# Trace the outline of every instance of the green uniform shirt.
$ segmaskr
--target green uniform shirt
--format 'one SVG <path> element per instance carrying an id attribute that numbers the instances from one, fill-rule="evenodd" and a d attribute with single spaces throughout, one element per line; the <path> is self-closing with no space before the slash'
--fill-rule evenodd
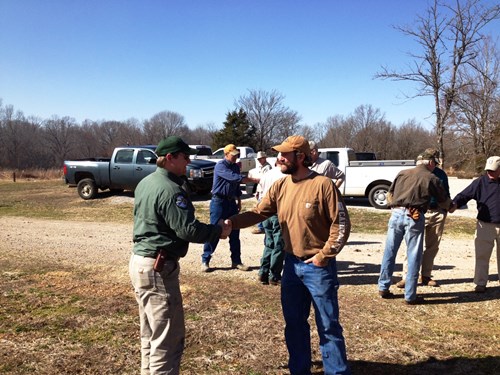
<path id="1" fill-rule="evenodd" d="M 181 178 L 162 168 L 157 168 L 157 170 L 140 181 L 135 190 L 133 242 L 134 242 L 133 252 L 137 255 L 149 257 L 156 257 L 157 252 L 161 249 L 165 249 L 170 256 L 184 257 L 187 253 L 189 242 L 202 243 L 211 242 L 220 237 L 221 229 L 218 225 L 212 225 L 204 224 L 195 219 L 194 213 L 195 209 L 186 193 L 181 187 L 183 182 Z"/>

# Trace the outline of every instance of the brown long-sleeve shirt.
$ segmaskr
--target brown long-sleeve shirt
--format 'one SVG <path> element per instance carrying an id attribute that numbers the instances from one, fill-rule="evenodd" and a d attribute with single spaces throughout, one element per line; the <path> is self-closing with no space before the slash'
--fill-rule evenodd
<path id="1" fill-rule="evenodd" d="M 320 260 L 333 257 L 341 250 L 346 243 L 350 233 L 350 222 L 347 209 L 340 194 L 331 179 L 319 175 L 314 171 L 308 177 L 297 182 L 290 176 L 281 179 L 274 183 L 261 201 L 253 211 L 238 214 L 230 218 L 234 229 L 248 227 L 276 214 L 280 224 L 283 238 L 285 245 L 284 250 L 299 257 L 308 257 L 319 253 Z"/>

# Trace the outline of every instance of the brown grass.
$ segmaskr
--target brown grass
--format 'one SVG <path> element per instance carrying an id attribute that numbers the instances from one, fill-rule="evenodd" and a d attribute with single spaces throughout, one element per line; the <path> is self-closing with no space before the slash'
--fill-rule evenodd
<path id="1" fill-rule="evenodd" d="M 48 259 L 41 259 L 27 250 L 21 254 L 1 246 L 0 260 L 0 374 L 137 374 L 139 366 L 139 347 L 137 307 L 123 265 L 89 268 L 61 266 Z M 500 372 L 500 322 L 498 315 L 500 304 L 500 286 L 491 287 L 484 296 L 465 291 L 439 291 L 445 288 L 429 288 L 424 291 L 432 296 L 429 303 L 408 308 L 401 299 L 381 300 L 376 296 L 377 266 L 359 263 L 355 269 L 339 261 L 341 323 L 344 328 L 350 364 L 354 374 L 495 374 Z M 181 279 L 186 317 L 187 339 L 182 365 L 182 374 L 286 374 L 287 353 L 284 343 L 279 288 L 230 278 L 225 275 L 182 272 Z M 131 203 L 109 204 L 110 197 L 83 202 L 73 189 L 67 189 L 61 181 L 44 182 L 0 183 L 0 216 L 13 215 L 71 220 L 98 221 L 107 212 L 106 221 L 131 222 Z M 368 213 L 353 208 L 351 216 L 358 231 L 368 229 L 385 233 L 387 222 L 384 212 Z M 314 363 L 313 374 L 322 374 L 321 358 L 313 318 L 311 318 Z"/>
<path id="2" fill-rule="evenodd" d="M 29 181 L 38 180 L 46 180 L 63 179 L 63 173 L 62 169 L 57 169 L 53 168 L 49 169 L 39 169 L 25 169 L 21 170 L 7 169 L 0 169 L 0 180 L 12 181 L 17 180 L 31 180 Z"/>
<path id="3" fill-rule="evenodd" d="M 0 259 L 2 265 L 0 318 L 0 374 L 136 374 L 139 364 L 139 349 L 137 308 L 127 278 L 117 280 L 103 269 L 64 268 L 49 261 L 29 263 L 22 254 L 3 254 Z M 354 282 L 346 275 L 341 277 L 340 307 L 351 367 L 354 373 L 381 374 L 494 374 L 500 367 L 498 340 L 500 332 L 497 315 L 499 291 L 494 291 L 487 298 L 470 293 L 460 293 L 433 299 L 433 304 L 407 308 L 401 300 L 383 301 L 374 296 L 373 284 L 368 282 L 368 274 Z M 214 274 L 204 275 L 183 272 L 181 279 L 186 317 L 187 341 L 182 366 L 182 374 L 285 374 L 287 355 L 283 337 L 283 327 L 279 299 L 279 287 L 262 286 L 252 282 L 234 281 Z M 314 374 L 322 373 L 317 337 L 312 318 Z"/>

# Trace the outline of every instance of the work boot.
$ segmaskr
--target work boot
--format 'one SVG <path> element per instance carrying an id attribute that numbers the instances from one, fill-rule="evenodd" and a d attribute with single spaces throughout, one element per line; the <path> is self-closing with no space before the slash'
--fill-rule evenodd
<path id="1" fill-rule="evenodd" d="M 394 294 L 388 290 L 379 290 L 378 293 L 380 297 L 380 298 L 385 299 L 389 299 L 394 297 Z"/>
<path id="2" fill-rule="evenodd" d="M 406 288 L 405 287 L 405 280 L 404 279 L 400 280 L 400 281 L 396 283 L 396 287 L 402 289 Z"/>
<path id="3" fill-rule="evenodd" d="M 270 279 L 269 282 L 271 285 L 278 286 L 281 284 L 281 280 L 273 277 L 273 278 Z"/>
<path id="4" fill-rule="evenodd" d="M 440 286 L 438 282 L 434 280 L 430 277 L 423 276 L 419 278 L 418 282 L 425 286 L 438 287 Z"/>
<path id="5" fill-rule="evenodd" d="M 237 269 L 241 271 L 248 271 L 250 270 L 249 267 L 241 263 L 232 263 L 232 267 L 233 269 Z"/>
<path id="6" fill-rule="evenodd" d="M 486 286 L 478 285 L 477 284 L 474 290 L 477 293 L 485 293 L 486 291 Z"/>
<path id="7" fill-rule="evenodd" d="M 208 263 L 204 262 L 202 262 L 201 269 L 201 271 L 206 273 L 209 272 L 210 272 L 210 268 Z"/>
<path id="8" fill-rule="evenodd" d="M 258 276 L 258 280 L 261 284 L 266 285 L 270 284 L 269 283 L 269 279 L 268 275 L 263 274 L 259 274 Z"/>
<path id="9" fill-rule="evenodd" d="M 425 302 L 423 297 L 419 296 L 418 295 L 415 299 L 411 300 L 405 300 L 405 303 L 408 305 L 414 305 L 423 304 Z"/>

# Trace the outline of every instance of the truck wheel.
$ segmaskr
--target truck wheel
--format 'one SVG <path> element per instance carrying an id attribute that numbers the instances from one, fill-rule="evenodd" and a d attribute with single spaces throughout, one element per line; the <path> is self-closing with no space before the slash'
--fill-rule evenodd
<path id="1" fill-rule="evenodd" d="M 79 195 L 82 199 L 87 200 L 94 199 L 97 195 L 98 189 L 94 180 L 87 178 L 88 179 L 83 179 L 79 182 L 77 186 L 77 190 Z"/>
<path id="2" fill-rule="evenodd" d="M 369 202 L 372 206 L 378 209 L 385 209 L 388 207 L 387 196 L 388 191 L 390 186 L 386 185 L 382 184 L 383 185 L 377 185 L 371 189 L 368 196 Z"/>

